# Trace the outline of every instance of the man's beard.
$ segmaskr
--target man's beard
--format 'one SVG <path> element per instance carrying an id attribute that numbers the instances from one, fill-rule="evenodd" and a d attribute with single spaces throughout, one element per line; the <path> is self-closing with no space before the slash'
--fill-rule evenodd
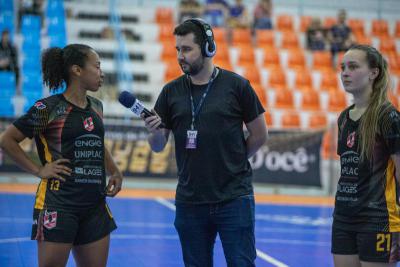
<path id="1" fill-rule="evenodd" d="M 180 62 L 180 64 L 184 63 L 185 64 L 189 67 L 185 70 L 183 68 L 181 64 L 181 67 L 182 71 L 186 74 L 192 76 L 196 75 L 203 69 L 204 65 L 204 58 L 201 56 L 191 64 L 188 63 L 184 61 Z"/>

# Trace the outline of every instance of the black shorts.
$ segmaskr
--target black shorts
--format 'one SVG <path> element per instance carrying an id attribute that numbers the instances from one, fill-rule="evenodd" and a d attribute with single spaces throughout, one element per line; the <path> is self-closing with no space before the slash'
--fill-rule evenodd
<path id="1" fill-rule="evenodd" d="M 43 239 L 45 241 L 61 243 L 71 243 L 74 245 L 81 245 L 93 242 L 99 240 L 107 235 L 117 228 L 114 220 L 106 202 L 102 202 L 97 206 L 87 210 L 73 211 L 69 211 L 53 209 L 46 209 L 44 210 L 34 209 L 31 239 L 33 240 L 37 239 L 38 228 L 42 229 Z M 39 216 L 41 219 L 41 223 L 42 227 L 38 226 Z"/>
<path id="2" fill-rule="evenodd" d="M 344 255 L 358 255 L 361 261 L 370 262 L 375 262 L 392 263 L 400 261 L 400 232 L 385 232 L 377 233 L 348 231 L 332 227 L 332 246 L 331 251 L 333 254 Z"/>

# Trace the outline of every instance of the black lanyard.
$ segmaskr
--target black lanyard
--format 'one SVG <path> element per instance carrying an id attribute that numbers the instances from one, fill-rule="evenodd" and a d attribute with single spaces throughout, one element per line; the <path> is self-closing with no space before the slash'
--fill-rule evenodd
<path id="1" fill-rule="evenodd" d="M 207 95 L 216 76 L 217 70 L 217 69 L 215 66 L 211 77 L 207 85 L 207 87 L 200 100 L 199 103 L 195 109 L 194 104 L 194 102 L 192 94 L 191 81 L 189 81 L 190 86 L 189 91 L 190 92 L 191 108 L 192 117 L 191 124 L 191 130 L 194 130 L 194 124 L 195 120 L 198 115 L 200 111 L 200 109 Z"/>

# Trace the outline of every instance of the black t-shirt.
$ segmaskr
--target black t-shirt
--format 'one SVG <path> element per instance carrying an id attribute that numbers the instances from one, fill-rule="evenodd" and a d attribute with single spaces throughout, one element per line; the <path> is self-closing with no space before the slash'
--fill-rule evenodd
<path id="1" fill-rule="evenodd" d="M 254 91 L 247 80 L 235 73 L 220 69 L 205 99 L 195 123 L 195 128 L 197 132 L 197 149 L 186 149 L 186 136 L 191 124 L 190 80 L 185 76 L 181 76 L 164 87 L 155 105 L 155 109 L 168 129 L 172 130 L 175 142 L 175 148 L 178 171 L 178 184 L 176 194 L 176 201 L 186 203 L 215 203 L 233 199 L 242 195 L 253 193 L 251 181 L 252 171 L 247 156 L 246 144 L 243 129 L 243 122 L 248 123 L 264 112 L 263 108 Z M 192 92 L 196 108 L 207 86 L 192 86 Z"/>
<path id="2" fill-rule="evenodd" d="M 82 209 L 92 207 L 104 199 L 105 185 L 104 138 L 104 128 L 102 118 L 103 114 L 102 103 L 93 97 L 87 96 L 88 104 L 86 108 L 82 109 L 67 101 L 63 95 L 54 95 L 37 101 L 26 114 L 16 120 L 14 124 L 26 137 L 35 138 L 38 154 L 42 164 L 62 158 L 69 159 L 71 163 L 65 165 L 72 169 L 71 176 L 62 175 L 67 181 L 63 182 L 55 179 L 42 179 L 37 190 L 35 208 Z"/>
<path id="3" fill-rule="evenodd" d="M 334 222 L 334 227 L 341 228 L 346 230 L 366 232 L 379 232 L 383 231 L 400 232 L 400 209 L 397 196 L 398 184 L 395 177 L 395 166 L 393 161 L 390 156 L 400 151 L 400 114 L 393 106 L 379 115 L 379 132 L 376 136 L 374 150 L 372 160 L 364 160 L 360 163 L 359 134 L 358 129 L 360 120 L 354 121 L 349 117 L 349 111 L 355 106 L 351 106 L 342 112 L 338 120 L 339 131 L 338 140 L 338 155 L 340 155 L 341 167 L 341 175 L 339 180 L 335 199 Z"/>

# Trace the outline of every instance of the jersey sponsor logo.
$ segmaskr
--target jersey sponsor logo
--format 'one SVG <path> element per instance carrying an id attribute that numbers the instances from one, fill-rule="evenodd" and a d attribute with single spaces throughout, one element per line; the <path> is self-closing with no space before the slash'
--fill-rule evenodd
<path id="1" fill-rule="evenodd" d="M 42 109 L 46 108 L 46 105 L 42 102 L 39 101 L 34 104 L 34 105 L 38 110 L 42 110 Z"/>
<path id="2" fill-rule="evenodd" d="M 354 146 L 355 140 L 355 131 L 351 133 L 350 133 L 347 138 L 347 145 L 350 149 L 351 148 Z"/>
<path id="3" fill-rule="evenodd" d="M 47 228 L 49 230 L 53 229 L 57 224 L 57 211 L 49 212 L 46 210 L 45 209 L 45 213 L 43 217 L 43 226 Z"/>
<path id="4" fill-rule="evenodd" d="M 103 172 L 101 168 L 95 167 L 75 167 L 75 173 L 78 174 L 88 176 L 102 176 L 103 174 Z"/>
<path id="5" fill-rule="evenodd" d="M 92 131 L 94 129 L 94 125 L 92 117 L 87 117 L 89 118 L 86 118 L 83 122 L 85 130 L 90 131 Z"/>

